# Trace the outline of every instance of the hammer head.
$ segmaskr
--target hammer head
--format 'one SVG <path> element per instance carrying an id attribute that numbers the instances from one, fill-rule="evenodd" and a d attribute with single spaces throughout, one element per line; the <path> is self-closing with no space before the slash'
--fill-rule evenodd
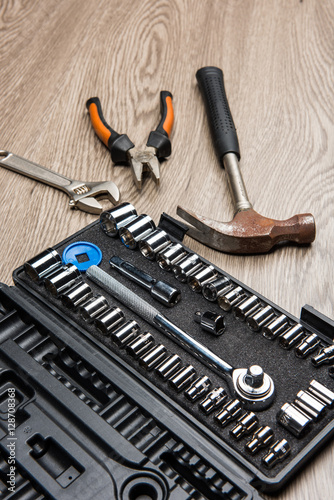
<path id="1" fill-rule="evenodd" d="M 230 222 L 219 222 L 206 217 L 202 216 L 178 206 L 177 211 L 178 215 L 192 225 L 187 234 L 191 237 L 210 247 L 227 253 L 238 254 L 248 254 L 265 253 L 271 250 L 273 246 L 280 242 L 294 242 L 298 244 L 308 244 L 314 241 L 315 237 L 315 222 L 312 214 L 302 214 L 296 215 L 287 220 L 280 221 L 264 217 L 252 209 L 242 211 L 238 212 Z"/>

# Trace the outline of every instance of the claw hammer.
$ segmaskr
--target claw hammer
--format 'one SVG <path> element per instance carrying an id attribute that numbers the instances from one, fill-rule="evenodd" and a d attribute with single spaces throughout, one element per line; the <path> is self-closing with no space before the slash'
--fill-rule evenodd
<path id="1" fill-rule="evenodd" d="M 177 211 L 178 215 L 194 226 L 190 228 L 187 234 L 197 240 L 210 247 L 228 253 L 241 254 L 266 253 L 277 243 L 290 241 L 299 244 L 307 244 L 313 242 L 315 238 L 315 222 L 312 214 L 298 214 L 286 220 L 277 220 L 264 217 L 255 211 L 249 201 L 239 166 L 240 155 L 237 135 L 225 91 L 222 70 L 216 67 L 204 67 L 197 71 L 196 76 L 204 101 L 215 148 L 219 160 L 227 174 L 234 204 L 235 214 L 233 219 L 229 222 L 220 222 L 195 213 L 178 206 Z"/>

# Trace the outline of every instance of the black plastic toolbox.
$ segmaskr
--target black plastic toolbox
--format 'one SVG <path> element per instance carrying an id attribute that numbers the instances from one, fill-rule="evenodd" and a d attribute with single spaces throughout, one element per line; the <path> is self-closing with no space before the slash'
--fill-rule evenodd
<path id="1" fill-rule="evenodd" d="M 126 248 L 119 239 L 106 236 L 97 221 L 53 247 L 60 255 L 69 244 L 78 241 L 92 242 L 100 248 L 103 256 L 100 267 L 110 273 L 144 300 L 153 302 L 147 291 L 111 271 L 109 260 L 112 255 L 118 255 L 156 278 L 173 283 L 181 288 L 182 300 L 171 309 L 154 302 L 155 307 L 181 328 L 233 366 L 242 367 L 260 364 L 275 383 L 275 400 L 266 410 L 255 412 L 260 426 L 269 426 L 275 433 L 271 443 L 252 456 L 244 447 L 252 435 L 237 440 L 229 433 L 236 424 L 235 419 L 223 428 L 214 417 L 218 410 L 208 415 L 201 411 L 200 404 L 204 397 L 194 402 L 185 397 L 184 390 L 178 392 L 153 369 L 148 371 L 125 349 L 117 346 L 110 335 L 103 335 L 92 322 L 85 321 L 79 311 L 70 310 L 40 284 L 33 282 L 21 267 L 14 272 L 15 287 L 0 286 L 0 358 L 1 362 L 0 447 L 2 458 L 0 470 L 0 490 L 3 498 L 98 498 L 132 500 L 141 498 L 154 499 L 244 499 L 259 498 L 259 492 L 278 491 L 320 447 L 331 439 L 334 427 L 334 409 L 327 407 L 321 419 L 313 419 L 307 432 L 299 438 L 277 422 L 277 414 L 284 403 L 293 403 L 298 391 L 307 390 L 312 379 L 334 392 L 334 380 L 329 376 L 328 363 L 317 367 L 310 362 L 311 354 L 304 359 L 295 356 L 295 346 L 284 350 L 277 339 L 269 340 L 262 335 L 262 331 L 252 331 L 246 322 L 236 318 L 232 309 L 226 313 L 214 302 L 210 302 L 158 266 L 157 262 L 146 259 L 139 251 Z M 162 343 L 170 354 L 177 354 L 185 365 L 193 365 L 197 377 L 208 375 L 211 389 L 222 387 L 226 390 L 229 400 L 234 398 L 225 380 L 195 356 L 97 286 L 82 273 L 82 279 L 90 285 L 95 295 L 102 294 L 111 306 L 120 306 L 127 320 L 137 320 L 142 332 L 151 332 L 156 344 Z M 262 307 L 270 305 L 277 316 L 286 314 L 290 326 L 301 324 L 305 335 L 316 333 L 323 347 L 333 345 L 334 323 L 309 306 L 303 308 L 299 320 L 220 269 L 215 268 L 218 274 L 227 277 L 233 285 L 242 287 L 247 297 L 256 294 Z M 209 335 L 194 319 L 195 311 L 211 311 L 225 316 L 225 332 L 220 336 Z M 273 443 L 286 438 L 291 448 L 290 454 L 271 468 L 264 466 L 263 459 Z M 169 218 L 163 218 L 161 225 L 170 229 L 173 241 L 182 236 L 182 229 Z M 10 435 L 8 402 L 15 393 L 14 433 Z M 211 264 L 201 257 L 202 265 Z M 10 477 L 15 488 L 10 491 Z M 16 469 L 10 469 L 12 459 Z"/>

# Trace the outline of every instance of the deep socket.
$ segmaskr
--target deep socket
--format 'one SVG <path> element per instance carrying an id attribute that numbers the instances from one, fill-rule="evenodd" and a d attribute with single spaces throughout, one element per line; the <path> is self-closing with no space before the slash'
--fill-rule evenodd
<path id="1" fill-rule="evenodd" d="M 233 312 L 235 317 L 243 321 L 250 315 L 258 309 L 260 305 L 260 301 L 258 297 L 256 295 L 252 295 L 244 300 L 239 304 L 235 306 Z"/>
<path id="2" fill-rule="evenodd" d="M 112 333 L 112 339 L 118 346 L 122 347 L 128 344 L 137 337 L 140 327 L 136 321 L 132 320 L 133 321 L 128 321 Z"/>
<path id="3" fill-rule="evenodd" d="M 238 440 L 242 438 L 244 436 L 253 432 L 258 425 L 258 419 L 254 413 L 253 412 L 249 412 L 242 416 L 238 419 L 237 424 L 230 432 L 231 436 Z"/>
<path id="4" fill-rule="evenodd" d="M 281 348 L 287 349 L 287 350 L 291 348 L 299 342 L 305 337 L 305 332 L 301 324 L 296 324 L 279 337 L 279 344 Z"/>
<path id="5" fill-rule="evenodd" d="M 194 401 L 198 399 L 205 394 L 205 393 L 208 389 L 211 383 L 209 378 L 207 376 L 203 376 L 194 381 L 192 384 L 185 392 L 186 397 L 192 401 Z"/>
<path id="6" fill-rule="evenodd" d="M 318 399 L 331 408 L 334 406 L 334 392 L 332 391 L 322 384 L 313 379 L 310 383 L 308 390 L 308 392 L 315 396 Z"/>
<path id="7" fill-rule="evenodd" d="M 267 305 L 267 306 L 261 309 L 252 316 L 248 317 L 247 319 L 247 323 L 250 328 L 254 331 L 258 331 L 273 318 L 274 314 L 274 312 L 273 308 L 269 305 Z"/>
<path id="8" fill-rule="evenodd" d="M 294 405 L 296 406 L 309 416 L 316 421 L 321 418 L 324 414 L 327 406 L 322 403 L 310 393 L 300 390 L 295 398 Z"/>
<path id="9" fill-rule="evenodd" d="M 323 364 L 325 364 L 332 363 L 334 359 L 334 345 L 330 345 L 332 346 L 324 347 L 318 351 L 320 352 L 318 352 L 311 360 L 312 364 L 315 366 L 319 366 Z"/>
<path id="10" fill-rule="evenodd" d="M 119 230 L 119 234 L 121 241 L 127 248 L 134 249 L 137 247 L 139 241 L 144 238 L 152 232 L 156 228 L 154 223 L 150 216 L 143 214 L 138 216 L 123 226 Z"/>
<path id="11" fill-rule="evenodd" d="M 72 264 L 66 264 L 58 269 L 54 272 L 46 277 L 44 281 L 45 288 L 49 292 L 54 296 L 57 297 L 66 290 L 67 290 L 80 281 L 82 282 L 82 278 L 80 272 L 76 266 Z"/>
<path id="12" fill-rule="evenodd" d="M 277 441 L 269 448 L 269 452 L 262 458 L 262 462 L 269 468 L 271 468 L 278 463 L 282 461 L 289 455 L 291 451 L 291 447 L 286 439 L 282 439 L 281 441 Z"/>
<path id="13" fill-rule="evenodd" d="M 173 269 L 174 275 L 177 280 L 181 282 L 186 282 L 188 277 L 193 274 L 202 266 L 200 258 L 197 254 L 191 254 L 175 265 Z"/>
<path id="14" fill-rule="evenodd" d="M 117 307 L 111 308 L 95 319 L 95 325 L 99 331 L 105 335 L 110 334 L 113 329 L 121 323 L 124 319 L 124 314 L 121 309 Z"/>
<path id="15" fill-rule="evenodd" d="M 130 263 L 117 256 L 111 257 L 109 262 L 112 268 L 116 270 L 151 293 L 151 296 L 156 300 L 168 307 L 172 307 L 180 301 L 181 297 L 181 291 L 177 288 L 164 281 L 157 280 L 150 275 L 134 266 Z"/>
<path id="16" fill-rule="evenodd" d="M 231 287 L 231 285 L 229 279 L 223 276 L 205 284 L 202 289 L 202 293 L 205 298 L 206 299 L 213 302 L 217 300 L 218 296 L 223 294 L 227 292 Z"/>
<path id="17" fill-rule="evenodd" d="M 228 311 L 235 305 L 242 301 L 245 297 L 244 291 L 241 286 L 236 286 L 236 287 L 224 294 L 219 295 L 217 298 L 218 303 L 219 307 L 226 311 Z"/>
<path id="18" fill-rule="evenodd" d="M 289 326 L 288 319 L 286 315 L 282 314 L 279 316 L 267 325 L 266 324 L 263 328 L 263 336 L 268 339 L 271 340 L 275 339 L 277 337 L 283 333 Z"/>
<path id="19" fill-rule="evenodd" d="M 143 239 L 139 241 L 139 250 L 143 256 L 150 260 L 154 260 L 158 252 L 162 251 L 171 244 L 171 240 L 167 233 L 163 229 L 158 228 Z"/>
<path id="20" fill-rule="evenodd" d="M 103 232 L 110 237 L 114 237 L 118 235 L 119 229 L 137 217 L 137 213 L 135 208 L 129 203 L 126 202 L 121 204 L 116 207 L 102 213 L 100 217 L 100 226 Z"/>
<path id="21" fill-rule="evenodd" d="M 281 408 L 277 415 L 277 421 L 295 436 L 299 438 L 306 434 L 308 431 L 313 420 L 295 406 L 293 404 L 285 403 Z"/>
<path id="22" fill-rule="evenodd" d="M 60 297 L 63 304 L 70 309 L 76 309 L 80 305 L 87 301 L 93 296 L 93 292 L 90 286 L 87 283 L 83 282 L 74 285 L 68 290 L 63 293 Z"/>
<path id="23" fill-rule="evenodd" d="M 179 367 L 181 363 L 181 359 L 178 355 L 174 354 L 167 357 L 161 364 L 156 367 L 157 374 L 165 380 L 173 375 Z"/>
<path id="24" fill-rule="evenodd" d="M 193 291 L 197 293 L 201 293 L 202 289 L 203 286 L 208 283 L 212 281 L 216 278 L 217 274 L 217 273 L 212 265 L 209 265 L 200 270 L 194 274 L 188 277 L 187 282 L 188 280 L 188 284 Z"/>
<path id="25" fill-rule="evenodd" d="M 196 372 L 193 366 L 192 365 L 188 365 L 188 366 L 182 368 L 178 371 L 169 379 L 169 383 L 176 391 L 180 392 L 181 390 L 186 388 L 188 384 L 190 384 L 193 380 L 196 374 Z"/>
<path id="26" fill-rule="evenodd" d="M 317 348 L 320 344 L 320 340 L 318 336 L 316 334 L 312 334 L 308 336 L 302 341 L 302 343 L 295 348 L 295 355 L 300 358 L 304 358 L 317 349 Z"/>
<path id="27" fill-rule="evenodd" d="M 236 419 L 241 415 L 242 411 L 241 403 L 238 399 L 234 399 L 226 404 L 223 408 L 219 413 L 215 415 L 215 419 L 224 427 L 230 423 L 232 421 Z"/>
<path id="28" fill-rule="evenodd" d="M 169 271 L 173 269 L 173 266 L 183 259 L 187 254 L 182 245 L 178 243 L 172 245 L 163 251 L 157 254 L 156 259 L 160 268 L 164 270 Z"/>
<path id="29" fill-rule="evenodd" d="M 218 387 L 211 391 L 206 397 L 200 404 L 200 409 L 206 413 L 207 414 L 211 413 L 213 410 L 217 409 L 221 406 L 223 405 L 227 398 L 227 394 L 224 388 L 220 387 Z"/>
<path id="30" fill-rule="evenodd" d="M 158 344 L 148 351 L 148 352 L 141 356 L 139 360 L 139 364 L 149 371 L 151 370 L 161 362 L 166 356 L 167 349 L 166 348 L 163 344 Z"/>
<path id="31" fill-rule="evenodd" d="M 136 358 L 139 357 L 147 351 L 153 345 L 154 341 L 154 339 L 152 335 L 148 332 L 147 332 L 137 336 L 136 338 L 127 345 L 126 349 L 129 354 Z"/>
<path id="32" fill-rule="evenodd" d="M 93 321 L 97 317 L 108 309 L 108 303 L 105 297 L 101 295 L 97 295 L 79 307 L 79 310 L 83 319 L 89 322 Z"/>
<path id="33" fill-rule="evenodd" d="M 55 249 L 49 248 L 35 257 L 31 259 L 24 263 L 24 268 L 25 272 L 33 281 L 38 282 L 42 281 L 46 276 L 54 272 L 58 268 L 62 266 L 62 261 L 61 257 Z"/>
<path id="34" fill-rule="evenodd" d="M 246 450 L 252 454 L 254 454 L 261 448 L 265 447 L 272 442 L 274 435 L 273 430 L 268 426 L 262 426 L 254 432 L 251 441 L 247 442 L 245 446 Z"/>

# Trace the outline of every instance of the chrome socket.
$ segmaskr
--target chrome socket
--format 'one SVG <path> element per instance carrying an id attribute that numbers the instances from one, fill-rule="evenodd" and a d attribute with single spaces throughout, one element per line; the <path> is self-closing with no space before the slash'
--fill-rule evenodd
<path id="1" fill-rule="evenodd" d="M 220 387 L 218 387 L 211 391 L 206 397 L 200 404 L 199 406 L 201 410 L 208 414 L 223 405 L 227 398 L 227 394 L 224 388 Z"/>
<path id="2" fill-rule="evenodd" d="M 211 383 L 209 378 L 207 376 L 203 376 L 194 381 L 192 384 L 185 392 L 186 397 L 192 401 L 194 401 L 200 398 L 208 389 Z"/>
<path id="3" fill-rule="evenodd" d="M 285 403 L 281 408 L 277 415 L 277 420 L 279 424 L 280 424 L 298 438 L 306 434 L 309 429 L 313 420 L 295 406 L 293 404 Z"/>
<path id="4" fill-rule="evenodd" d="M 63 293 L 60 297 L 63 305 L 70 309 L 75 309 L 81 304 L 87 301 L 93 296 L 93 292 L 90 286 L 87 283 L 83 282 L 73 286 L 67 291 Z"/>
<path id="5" fill-rule="evenodd" d="M 242 438 L 244 436 L 249 434 L 253 432 L 258 425 L 258 419 L 254 413 L 253 412 L 249 412 L 242 416 L 238 419 L 237 424 L 230 432 L 231 436 L 238 440 Z"/>
<path id="6" fill-rule="evenodd" d="M 113 307 L 106 311 L 102 315 L 95 319 L 95 325 L 100 332 L 105 335 L 110 334 L 112 330 L 122 322 L 124 321 L 124 314 L 122 310 L 118 307 Z"/>
<path id="7" fill-rule="evenodd" d="M 91 322 L 97 317 L 103 313 L 108 309 L 108 303 L 105 297 L 101 295 L 97 295 L 85 303 L 81 306 L 79 308 L 80 313 L 83 319 L 89 322 Z"/>
<path id="8" fill-rule="evenodd" d="M 158 228 L 140 241 L 138 246 L 140 251 L 143 256 L 150 260 L 154 260 L 158 252 L 162 251 L 171 244 L 170 236 L 163 230 Z"/>
<path id="9" fill-rule="evenodd" d="M 173 266 L 183 259 L 187 254 L 182 245 L 178 243 L 170 246 L 163 251 L 157 254 L 156 259 L 160 268 L 164 270 L 168 271 L 172 270 Z"/>
<path id="10" fill-rule="evenodd" d="M 287 349 L 287 350 L 291 348 L 295 345 L 305 337 L 305 332 L 301 324 L 296 324 L 288 330 L 282 335 L 280 336 L 279 340 L 279 344 L 281 348 Z"/>
<path id="11" fill-rule="evenodd" d="M 201 293 L 203 286 L 208 283 L 212 281 L 216 278 L 217 274 L 217 273 L 213 266 L 209 265 L 200 270 L 194 274 L 188 277 L 187 282 L 188 280 L 188 284 L 193 291 L 197 293 Z"/>
<path id="12" fill-rule="evenodd" d="M 313 395 L 327 406 L 331 408 L 334 406 L 334 392 L 327 388 L 327 387 L 320 383 L 315 380 L 312 380 L 307 391 Z"/>
<path id="13" fill-rule="evenodd" d="M 293 404 L 309 416 L 316 421 L 320 419 L 324 414 L 327 406 L 322 403 L 310 393 L 301 390 L 299 391 Z"/>
<path id="14" fill-rule="evenodd" d="M 114 237 L 118 235 L 119 229 L 130 222 L 137 217 L 137 212 L 135 208 L 129 203 L 125 202 L 110 210 L 103 212 L 100 217 L 100 226 L 102 230 L 107 236 Z"/>
<path id="15" fill-rule="evenodd" d="M 119 230 L 119 234 L 121 241 L 127 248 L 131 249 L 135 249 L 140 241 L 154 231 L 156 227 L 154 222 L 151 217 L 145 214 L 143 214 L 138 216 L 123 226 Z"/>
<path id="16" fill-rule="evenodd" d="M 139 359 L 139 364 L 149 371 L 151 370 L 161 362 L 166 356 L 166 354 L 167 350 L 165 346 L 161 344 L 158 344 L 151 349 L 146 353 Z"/>
<path id="17" fill-rule="evenodd" d="M 202 293 L 205 299 L 206 299 L 213 302 L 217 300 L 218 296 L 223 294 L 227 292 L 231 287 L 231 285 L 229 279 L 225 277 L 220 277 L 218 278 L 205 284 L 204 285 L 202 289 Z"/>
<path id="18" fill-rule="evenodd" d="M 289 326 L 288 319 L 286 315 L 282 314 L 279 316 L 267 325 L 265 325 L 263 329 L 263 333 L 262 333 L 264 337 L 270 340 L 274 339 L 283 333 Z"/>
<path id="19" fill-rule="evenodd" d="M 223 407 L 222 411 L 215 415 L 215 419 L 224 427 L 230 423 L 232 421 L 236 419 L 241 415 L 242 411 L 241 402 L 237 399 L 235 399 L 230 402 L 229 402 Z"/>
<path id="20" fill-rule="evenodd" d="M 112 338 L 115 343 L 120 347 L 122 347 L 128 344 L 136 338 L 140 328 L 137 322 L 133 320 L 134 321 L 128 321 L 125 323 L 112 333 Z"/>
<path id="21" fill-rule="evenodd" d="M 174 275 L 177 280 L 183 283 L 187 281 L 188 276 L 195 273 L 202 265 L 199 256 L 196 254 L 191 254 L 175 265 L 173 269 Z"/>
<path id="22" fill-rule="evenodd" d="M 48 275 L 56 270 L 62 266 L 62 261 L 61 257 L 55 249 L 49 248 L 35 257 L 31 259 L 24 263 L 24 268 L 25 272 L 30 279 L 36 282 L 40 282 Z"/>
<path id="23" fill-rule="evenodd" d="M 174 354 L 167 357 L 160 365 L 156 367 L 157 374 L 165 380 L 173 375 L 179 367 L 181 363 L 181 359 L 178 355 Z"/>
<path id="24" fill-rule="evenodd" d="M 235 317 L 243 321 L 254 312 L 258 309 L 260 305 L 260 301 L 258 297 L 256 295 L 252 295 L 244 300 L 238 305 L 235 306 L 233 312 Z"/>
<path id="25" fill-rule="evenodd" d="M 265 467 L 271 468 L 278 463 L 282 461 L 289 455 L 291 451 L 291 447 L 286 439 L 282 439 L 281 441 L 277 441 L 269 448 L 269 452 L 262 458 L 262 462 L 267 466 Z"/>
<path id="26" fill-rule="evenodd" d="M 317 348 L 320 344 L 320 340 L 318 336 L 316 334 L 312 334 L 308 336 L 302 341 L 302 343 L 295 348 L 295 355 L 300 358 L 304 358 L 317 349 Z"/>
<path id="27" fill-rule="evenodd" d="M 127 345 L 126 349 L 129 354 L 136 358 L 140 357 L 143 354 L 148 351 L 149 348 L 153 346 L 154 340 L 153 336 L 148 332 L 147 332 L 137 336 L 136 338 Z"/>
<path id="28" fill-rule="evenodd" d="M 225 311 L 229 311 L 235 305 L 242 301 L 245 297 L 244 291 L 242 287 L 238 286 L 236 286 L 231 290 L 224 294 L 219 295 L 217 298 L 218 303 L 219 307 Z"/>
<path id="29" fill-rule="evenodd" d="M 323 364 L 325 364 L 332 363 L 334 359 L 334 345 L 330 345 L 332 346 L 324 347 L 318 351 L 320 352 L 318 352 L 311 360 L 312 364 L 315 366 L 319 366 Z"/>
<path id="30" fill-rule="evenodd" d="M 51 274 L 46 277 L 44 281 L 44 285 L 47 291 L 51 293 L 53 296 L 57 297 L 65 291 L 72 287 L 74 284 L 79 282 L 79 280 L 82 280 L 81 273 L 75 265 L 71 264 L 66 264 Z"/>
<path id="31" fill-rule="evenodd" d="M 216 336 L 219 336 L 224 333 L 225 329 L 225 321 L 224 316 L 218 314 L 213 312 L 207 311 L 203 313 L 196 311 L 194 315 L 194 320 L 201 325 L 201 328 L 205 331 Z"/>
<path id="32" fill-rule="evenodd" d="M 273 318 L 274 314 L 274 310 L 273 309 L 270 305 L 267 305 L 267 306 L 261 309 L 252 316 L 248 317 L 247 319 L 247 323 L 250 328 L 254 331 L 258 331 Z"/>
<path id="33" fill-rule="evenodd" d="M 272 442 L 274 435 L 273 430 L 268 426 L 262 426 L 254 432 L 251 441 L 247 442 L 245 446 L 246 450 L 252 454 L 254 454 L 260 449 L 265 447 Z"/>
<path id="34" fill-rule="evenodd" d="M 188 366 L 182 368 L 169 379 L 170 384 L 173 388 L 174 389 L 179 392 L 183 389 L 185 389 L 193 380 L 196 374 L 196 372 L 193 366 L 192 365 L 188 365 Z"/>

